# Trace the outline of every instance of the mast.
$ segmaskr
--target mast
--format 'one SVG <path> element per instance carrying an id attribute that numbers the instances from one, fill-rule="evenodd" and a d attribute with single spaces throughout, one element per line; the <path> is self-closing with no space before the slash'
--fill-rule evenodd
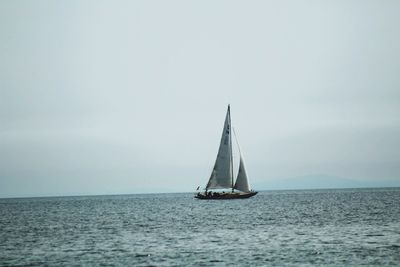
<path id="1" fill-rule="evenodd" d="M 233 127 L 232 127 L 230 111 L 230 105 L 228 104 L 229 121 L 230 129 L 229 141 L 230 143 L 230 161 L 231 171 L 230 169 L 231 177 L 231 182 L 232 194 L 234 191 L 234 186 L 233 169 L 233 156 L 232 141 Z"/>

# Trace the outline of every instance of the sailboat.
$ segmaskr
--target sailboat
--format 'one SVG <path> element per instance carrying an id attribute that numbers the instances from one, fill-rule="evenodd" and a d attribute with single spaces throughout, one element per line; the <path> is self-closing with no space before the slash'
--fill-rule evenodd
<path id="1" fill-rule="evenodd" d="M 238 146 L 240 156 L 239 167 L 236 180 L 234 178 L 233 165 L 233 154 L 232 139 L 233 129 L 231 125 L 230 104 L 228 107 L 218 152 L 216 160 L 210 177 L 204 192 L 200 192 L 195 195 L 195 198 L 200 199 L 239 199 L 252 197 L 258 193 L 252 190 L 251 189 L 249 183 L 243 158 L 239 145 Z M 214 192 L 210 190 L 219 190 Z M 220 190 L 225 189 L 224 192 Z M 236 134 L 235 136 L 237 142 Z"/>

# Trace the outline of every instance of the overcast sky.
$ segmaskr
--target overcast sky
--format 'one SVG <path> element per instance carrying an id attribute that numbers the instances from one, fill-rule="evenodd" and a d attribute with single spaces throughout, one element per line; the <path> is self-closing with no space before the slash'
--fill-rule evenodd
<path id="1" fill-rule="evenodd" d="M 216 156 L 227 105 L 231 103 L 233 124 L 246 160 L 248 172 L 252 185 L 280 182 L 292 177 L 323 175 L 341 177 L 382 186 L 400 183 L 400 1 L 338 1 L 42 1 L 5 1 L 0 1 L 0 197 L 190 191 L 207 182 Z"/>

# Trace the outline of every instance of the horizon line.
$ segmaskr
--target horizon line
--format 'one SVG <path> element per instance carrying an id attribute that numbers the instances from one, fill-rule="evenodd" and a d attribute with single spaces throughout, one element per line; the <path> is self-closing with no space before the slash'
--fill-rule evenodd
<path id="1" fill-rule="evenodd" d="M 90 197 L 109 196 L 113 196 L 136 195 L 145 195 L 168 194 L 190 194 L 198 192 L 198 190 L 194 191 L 186 192 L 179 191 L 181 192 L 158 192 L 136 193 L 114 193 L 106 194 L 108 193 L 102 194 L 81 194 L 53 195 L 31 196 L 18 196 L 0 197 L 0 200 L 7 199 L 20 199 L 43 198 L 57 198 L 80 197 Z M 297 189 L 292 188 L 284 189 L 261 189 L 257 192 L 280 191 L 305 191 L 326 190 L 330 190 L 353 189 L 381 189 L 400 188 L 400 186 L 367 186 L 363 187 L 352 187 L 318 188 L 295 188 Z"/>

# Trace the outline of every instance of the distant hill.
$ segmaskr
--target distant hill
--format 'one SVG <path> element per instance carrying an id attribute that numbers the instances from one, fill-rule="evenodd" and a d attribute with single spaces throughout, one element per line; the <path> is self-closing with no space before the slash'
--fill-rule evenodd
<path id="1" fill-rule="evenodd" d="M 376 187 L 400 187 L 400 179 L 394 180 L 372 180 L 362 181 L 353 179 L 334 176 L 321 174 L 322 175 L 310 175 L 287 178 L 264 181 L 254 182 L 252 187 L 257 190 L 269 190 L 292 189 L 322 189 L 345 188 L 353 188 Z"/>

